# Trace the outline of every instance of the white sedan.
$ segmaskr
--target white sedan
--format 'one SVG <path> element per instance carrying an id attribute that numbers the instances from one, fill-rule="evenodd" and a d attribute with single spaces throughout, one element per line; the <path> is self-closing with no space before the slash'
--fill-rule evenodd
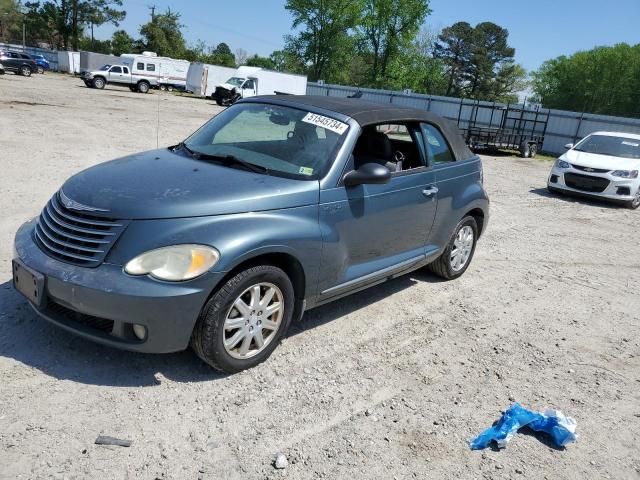
<path id="1" fill-rule="evenodd" d="M 627 133 L 605 132 L 594 132 L 575 145 L 569 144 L 564 146 L 569 150 L 556 160 L 548 178 L 547 186 L 549 191 L 559 193 L 573 193 L 622 202 L 629 208 L 635 209 L 640 206 L 640 135 Z"/>

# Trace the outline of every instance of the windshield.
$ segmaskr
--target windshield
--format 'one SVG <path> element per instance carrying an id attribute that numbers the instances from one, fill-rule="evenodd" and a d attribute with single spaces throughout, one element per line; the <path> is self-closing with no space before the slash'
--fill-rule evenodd
<path id="1" fill-rule="evenodd" d="M 274 175 L 305 180 L 319 179 L 329 168 L 338 149 L 346 135 L 348 125 L 333 119 L 294 108 L 255 103 L 246 103 L 232 106 L 211 120 L 185 141 L 185 145 L 196 154 L 211 155 L 223 157 L 232 156 L 249 163 L 268 169 L 269 173 Z"/>
<path id="2" fill-rule="evenodd" d="M 233 78 L 228 79 L 226 83 L 232 85 L 232 86 L 241 87 L 245 80 L 244 78 L 235 77 L 231 77 Z"/>
<path id="3" fill-rule="evenodd" d="M 574 150 L 589 153 L 627 158 L 636 159 L 640 159 L 640 140 L 619 136 L 597 135 L 590 135 L 576 145 Z"/>
<path id="4" fill-rule="evenodd" d="M 106 71 L 110 69 L 109 68 L 112 66 L 108 64 L 107 64 L 103 66 L 98 70 L 102 71 Z"/>

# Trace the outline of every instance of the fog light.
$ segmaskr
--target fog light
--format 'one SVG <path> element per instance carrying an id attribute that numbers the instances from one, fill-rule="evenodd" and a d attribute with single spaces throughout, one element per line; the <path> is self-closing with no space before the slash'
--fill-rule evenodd
<path id="1" fill-rule="evenodd" d="M 558 176 L 556 175 L 551 175 L 550 182 L 553 183 L 557 183 L 558 181 Z"/>
<path id="2" fill-rule="evenodd" d="M 133 331 L 136 337 L 140 340 L 144 340 L 146 337 L 146 327 L 142 325 L 137 324 L 133 324 Z"/>
<path id="3" fill-rule="evenodd" d="M 631 195 L 630 191 L 630 187 L 618 187 L 617 190 L 617 194 L 620 195 L 629 196 Z"/>

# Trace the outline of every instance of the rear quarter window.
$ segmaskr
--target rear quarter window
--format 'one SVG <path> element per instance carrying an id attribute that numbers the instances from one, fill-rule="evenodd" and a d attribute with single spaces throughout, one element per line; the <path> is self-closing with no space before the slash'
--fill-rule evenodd
<path id="1" fill-rule="evenodd" d="M 455 161 L 455 158 L 450 148 L 448 143 L 443 135 L 437 128 L 432 125 L 423 123 L 421 126 L 425 141 L 425 145 L 429 162 L 436 165 Z"/>

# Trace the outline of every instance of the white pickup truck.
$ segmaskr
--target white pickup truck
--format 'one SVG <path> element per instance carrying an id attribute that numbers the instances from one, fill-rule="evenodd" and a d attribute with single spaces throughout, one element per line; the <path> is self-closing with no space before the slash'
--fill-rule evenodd
<path id="1" fill-rule="evenodd" d="M 98 70 L 87 72 L 88 71 L 81 72 L 81 77 L 87 87 L 92 88 L 102 89 L 108 84 L 112 84 L 122 86 L 127 86 L 133 92 L 147 93 L 152 86 L 156 87 L 158 82 L 156 77 L 132 73 L 129 66 L 123 65 L 105 65 Z"/>

